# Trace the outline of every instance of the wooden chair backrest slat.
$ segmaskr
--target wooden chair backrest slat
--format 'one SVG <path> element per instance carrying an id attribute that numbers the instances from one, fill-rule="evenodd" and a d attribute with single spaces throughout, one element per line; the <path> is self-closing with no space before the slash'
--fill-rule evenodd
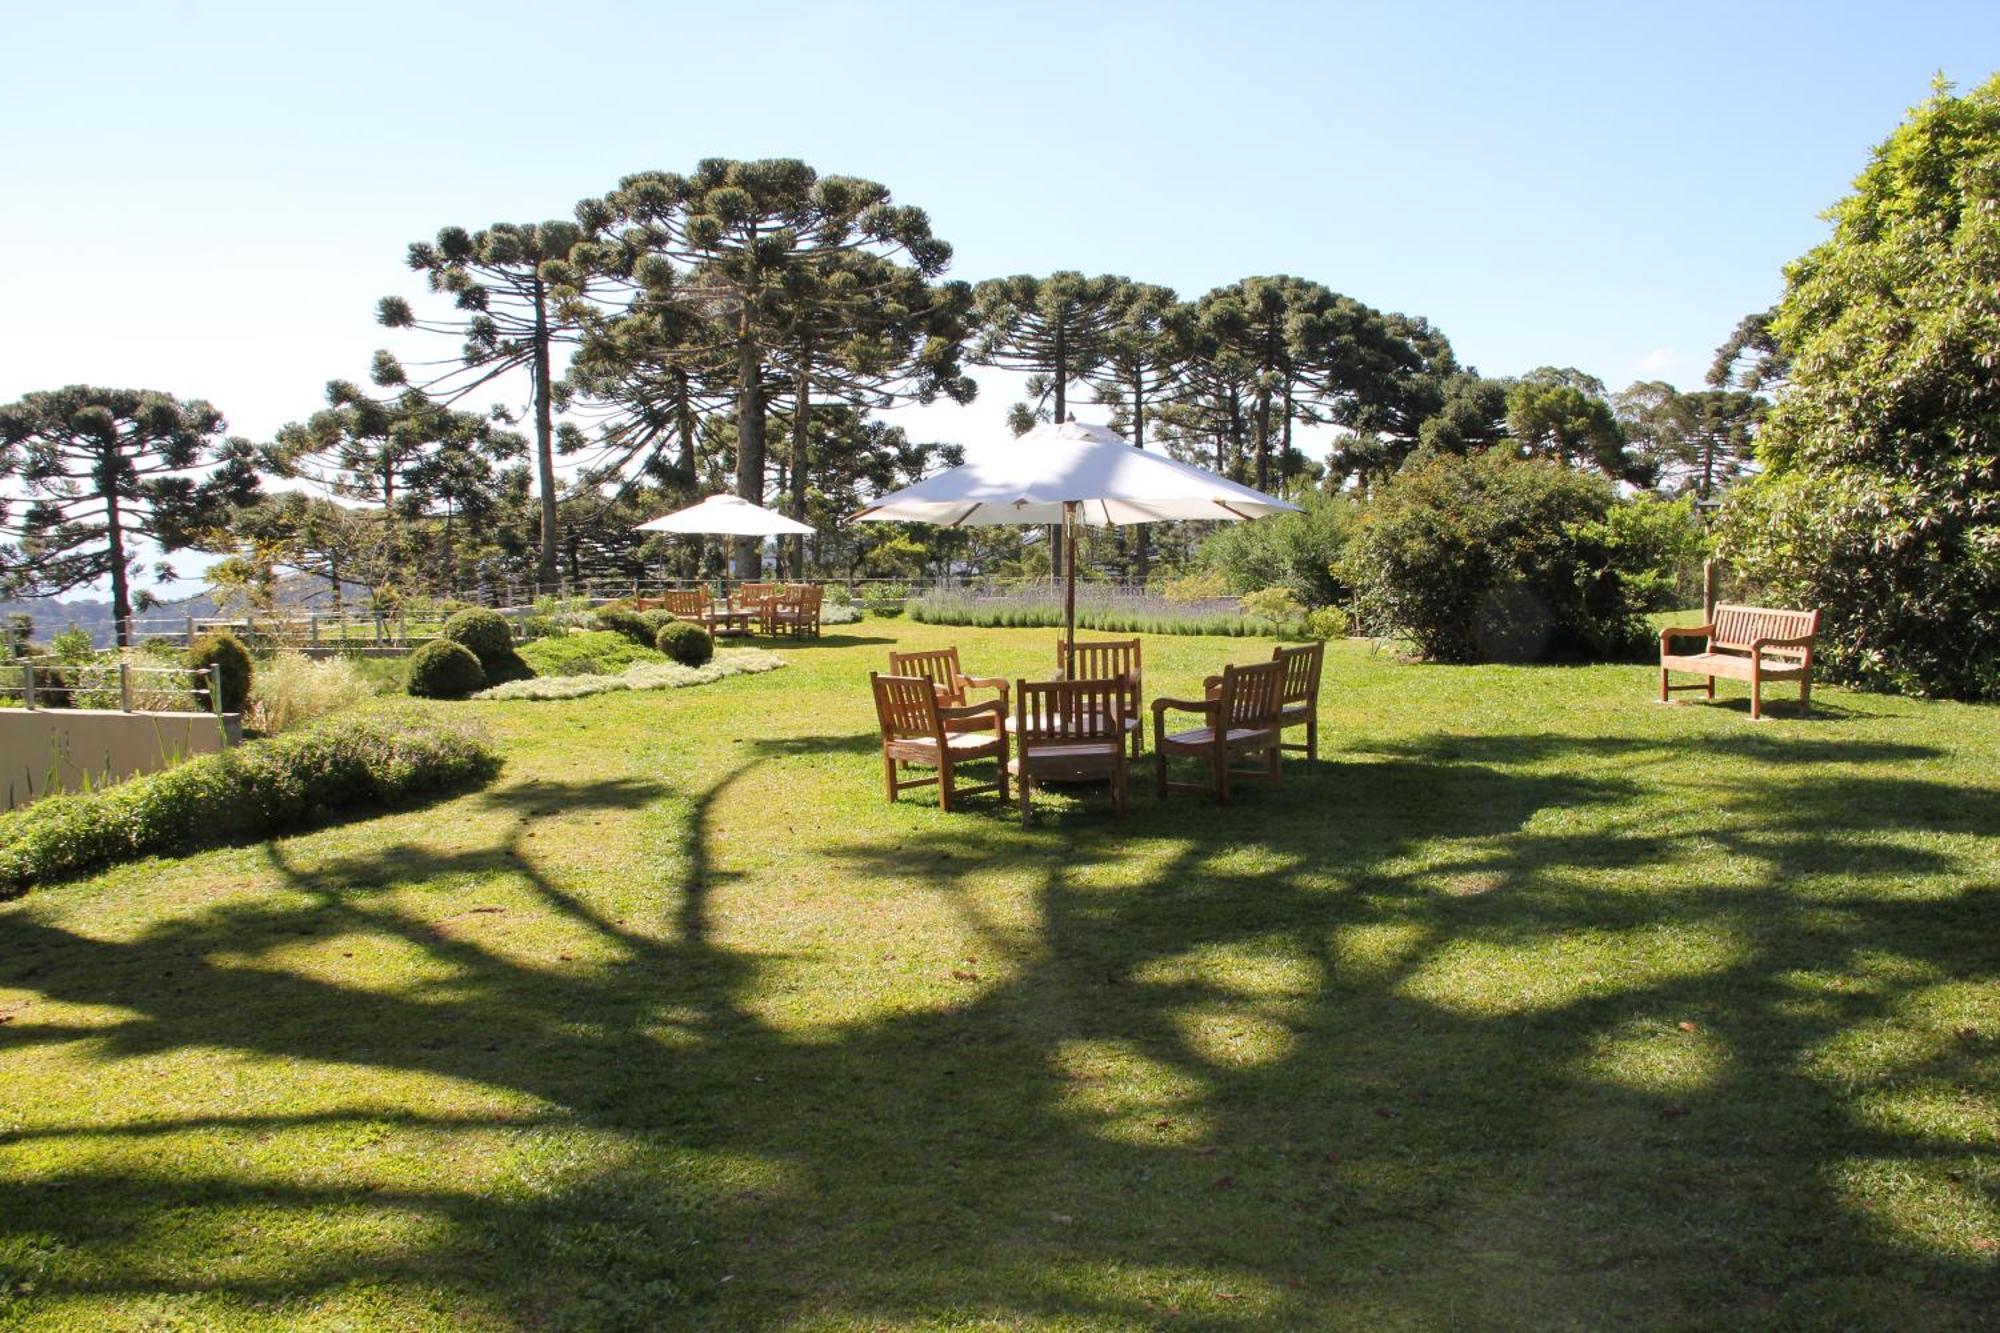
<path id="1" fill-rule="evenodd" d="M 738 585 L 736 594 L 739 600 L 746 602 L 761 601 L 775 595 L 778 585 L 767 582 L 748 582 Z"/>
<path id="2" fill-rule="evenodd" d="M 1725 604 L 1718 604 L 1714 611 L 1712 647 L 1748 651 L 1752 643 L 1761 638 L 1796 639 L 1816 635 L 1818 626 L 1819 612 Z M 1804 658 L 1810 650 L 1804 647 L 1771 647 L 1764 651 L 1774 657 Z"/>
<path id="3" fill-rule="evenodd" d="M 1141 681 L 1142 654 L 1141 639 L 1136 638 L 1128 640 L 1104 641 L 1079 641 L 1075 644 L 1073 661 L 1067 644 L 1060 639 L 1057 643 L 1058 669 L 1065 678 L 1082 680 L 1123 679 L 1137 685 Z"/>
<path id="4" fill-rule="evenodd" d="M 1042 682 L 1021 680 L 1016 683 L 1016 740 L 1025 756 L 1032 745 L 1102 741 L 1124 747 L 1128 684 L 1120 678 Z"/>
<path id="5" fill-rule="evenodd" d="M 891 652 L 889 656 L 890 672 L 895 676 L 924 678 L 932 682 L 940 702 L 947 707 L 963 706 L 966 702 L 965 693 L 959 682 L 963 676 L 958 650 L 954 647 L 937 650 L 902 652 Z"/>
<path id="6" fill-rule="evenodd" d="M 931 738 L 942 744 L 944 733 L 936 692 L 931 682 L 922 676 L 886 676 L 871 672 L 870 680 L 883 739 Z"/>
<path id="7" fill-rule="evenodd" d="M 665 610 L 676 616 L 700 616 L 708 610 L 709 597 L 705 590 L 670 590 L 664 593 Z"/>
<path id="8" fill-rule="evenodd" d="M 1324 653 L 1324 642 L 1316 642 L 1306 646 L 1274 649 L 1273 660 L 1283 667 L 1282 702 L 1287 705 L 1316 702 L 1318 693 Z"/>
<path id="9" fill-rule="evenodd" d="M 1246 666 L 1225 665 L 1217 697 L 1216 727 L 1230 729 L 1260 729 L 1276 726 L 1281 711 L 1284 680 L 1284 665 L 1273 661 Z"/>

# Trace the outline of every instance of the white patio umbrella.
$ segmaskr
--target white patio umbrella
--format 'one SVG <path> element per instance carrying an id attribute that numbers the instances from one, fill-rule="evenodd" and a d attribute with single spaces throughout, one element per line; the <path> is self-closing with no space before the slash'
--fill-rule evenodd
<path id="1" fill-rule="evenodd" d="M 1065 549 L 1065 640 L 1073 648 L 1075 636 L 1075 526 L 1110 526 L 1169 520 L 1244 520 L 1298 510 L 1297 506 L 1161 454 L 1138 449 L 1105 426 L 1073 422 L 1041 424 L 1000 450 L 878 499 L 852 516 L 855 521 L 920 521 L 948 526 L 1023 524 L 1062 524 Z"/>
<path id="2" fill-rule="evenodd" d="M 746 536 L 811 535 L 815 530 L 810 526 L 754 504 L 736 495 L 724 493 L 710 496 L 696 504 L 638 525 L 635 530 L 678 533 L 693 535 Z M 725 552 L 723 572 L 723 591 L 725 602 L 728 595 L 728 563 Z"/>

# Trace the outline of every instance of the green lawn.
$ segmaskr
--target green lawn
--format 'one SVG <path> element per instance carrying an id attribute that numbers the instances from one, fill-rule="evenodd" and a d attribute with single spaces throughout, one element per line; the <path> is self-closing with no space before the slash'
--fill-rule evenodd
<path id="1" fill-rule="evenodd" d="M 1749 723 L 1739 687 L 1717 704 L 1659 708 L 1647 668 L 1461 669 L 1404 665 L 1353 643 L 1330 649 L 1319 765 L 1288 764 L 1285 787 L 1221 812 L 1199 797 L 1153 798 L 1149 757 L 1126 823 L 1098 792 L 1048 797 L 1030 828 L 989 797 L 946 817 L 928 793 L 884 804 L 865 676 L 893 643 L 959 643 L 977 673 L 1040 674 L 1054 660 L 1049 631 L 963 630 L 873 620 L 785 652 L 788 669 L 696 689 L 454 708 L 488 718 L 509 759 L 495 787 L 445 804 L 263 844 L 129 866 L 0 906 L 0 1326 L 378 1328 L 813 1327 L 1986 1327 L 2000 1310 L 2000 711 L 1824 691 L 1815 718 Z M 1223 661 L 1264 656 L 1256 640 L 1149 639 L 1147 694 L 1186 694 Z"/>

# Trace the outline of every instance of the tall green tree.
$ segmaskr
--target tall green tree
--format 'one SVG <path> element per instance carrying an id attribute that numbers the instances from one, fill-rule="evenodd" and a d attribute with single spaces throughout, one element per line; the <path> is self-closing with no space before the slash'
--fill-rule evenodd
<path id="1" fill-rule="evenodd" d="M 1215 355 L 1229 355 L 1251 375 L 1245 414 L 1251 434 L 1252 484 L 1262 491 L 1271 485 L 1274 441 L 1281 460 L 1290 463 L 1295 423 L 1318 424 L 1324 421 L 1322 388 L 1339 298 L 1321 284 L 1285 275 L 1249 278 L 1209 292 L 1196 303 L 1195 317 Z"/>
<path id="2" fill-rule="evenodd" d="M 1705 502 L 1747 470 L 1754 460 L 1756 432 L 1768 404 L 1751 394 L 1729 390 L 1713 390 L 1685 393 L 1662 381 L 1638 382 L 1612 397 L 1614 412 L 1625 432 L 1631 452 L 1670 494 L 1688 494 Z"/>
<path id="3" fill-rule="evenodd" d="M 2000 323 L 2000 76 L 1961 97 L 1943 83 L 1875 150 L 1851 193 L 1831 209 L 1832 236 L 1786 269 L 1786 291 L 1769 328 L 1789 362 L 1789 385 L 1776 402 L 1759 445 L 1765 475 L 1733 491 L 1724 511 L 1720 546 L 1741 572 L 1784 602 L 1821 608 L 1823 662 L 1836 674 L 1920 693 L 1972 698 L 2000 697 Z"/>
<path id="4" fill-rule="evenodd" d="M 1115 303 L 1115 318 L 1105 334 L 1103 361 L 1086 377 L 1096 391 L 1099 404 L 1113 408 L 1112 426 L 1142 451 L 1146 446 L 1148 428 L 1182 388 L 1184 368 L 1193 349 L 1193 310 L 1169 288 L 1134 281 L 1123 285 Z M 1122 543 L 1128 531 L 1133 555 L 1132 574 L 1143 584 L 1150 572 L 1150 525 L 1140 524 L 1118 531 Z"/>
<path id="5" fill-rule="evenodd" d="M 230 506 L 247 502 L 259 486 L 249 442 L 223 435 L 227 423 L 215 408 L 202 400 L 180 400 L 162 392 L 75 386 L 29 394 L 0 409 L 0 413 L 0 593 L 35 596 L 57 595 L 109 579 L 117 643 L 128 645 L 135 598 L 131 582 L 147 545 L 165 554 L 188 547 L 203 528 L 224 521 Z M 157 578 L 170 579 L 173 571 L 162 562 L 153 569 Z"/>
<path id="6" fill-rule="evenodd" d="M 769 399 L 787 336 L 795 332 L 802 307 L 828 300 L 836 271 L 871 257 L 882 265 L 860 287 L 898 267 L 928 281 L 948 267 L 952 248 L 933 234 L 924 210 L 895 204 L 886 185 L 851 177 L 821 176 L 802 161 L 708 159 L 687 175 L 654 172 L 626 178 L 605 200 L 586 201 L 578 210 L 602 254 L 618 252 L 627 271 L 654 303 L 677 302 L 704 313 L 723 329 L 735 364 L 736 493 L 756 504 L 765 502 L 768 459 L 766 431 Z M 741 539 L 734 558 L 739 576 L 756 574 L 757 548 L 753 540 Z M 867 297 L 858 289 L 850 294 L 858 303 Z"/>
<path id="7" fill-rule="evenodd" d="M 564 307 L 580 305 L 587 277 L 568 262 L 583 233 L 577 224 L 558 220 L 534 224 L 497 224 L 473 233 L 456 226 L 440 230 L 434 242 L 413 242 L 406 255 L 409 268 L 424 275 L 432 292 L 450 297 L 456 312 L 448 318 L 421 318 L 404 297 L 387 296 L 378 303 L 378 320 L 387 327 L 417 329 L 462 338 L 458 355 L 453 361 L 424 363 L 414 385 L 424 393 L 449 404 L 518 371 L 528 377 L 540 508 L 540 546 L 536 582 L 550 587 L 556 576 L 558 486 L 555 473 L 558 347 L 577 338 L 577 320 Z M 386 352 L 378 355 L 377 382 L 402 383 L 403 369 Z"/>
<path id="8" fill-rule="evenodd" d="M 1705 381 L 1711 389 L 1735 389 L 1752 394 L 1771 395 L 1782 388 L 1790 372 L 1789 360 L 1771 328 L 1777 310 L 1773 309 L 1745 316 L 1717 350 Z"/>
<path id="9" fill-rule="evenodd" d="M 1553 459 L 1573 467 L 1596 469 L 1615 480 L 1647 485 L 1652 478 L 1647 464 L 1629 451 L 1627 436 L 1599 379 L 1573 368 L 1541 367 L 1523 376 L 1509 387 L 1506 403 L 1508 431 L 1521 457 Z"/>

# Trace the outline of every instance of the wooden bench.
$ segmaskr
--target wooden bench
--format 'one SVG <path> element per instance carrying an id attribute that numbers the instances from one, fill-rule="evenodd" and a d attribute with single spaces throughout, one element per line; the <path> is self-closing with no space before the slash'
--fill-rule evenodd
<path id="1" fill-rule="evenodd" d="M 1721 675 L 1750 682 L 1752 720 L 1762 720 L 1761 687 L 1766 680 L 1798 680 L 1802 716 L 1809 711 L 1813 649 L 1819 623 L 1819 610 L 1796 610 L 1717 604 L 1710 624 L 1692 627 L 1671 627 L 1661 631 L 1661 702 L 1668 702 L 1675 691 L 1705 689 L 1708 698 L 1715 698 L 1715 679 Z M 1675 639 L 1706 638 L 1705 650 L 1697 653 L 1675 653 Z M 1705 683 L 1669 684 L 1670 670 L 1706 676 Z"/>

